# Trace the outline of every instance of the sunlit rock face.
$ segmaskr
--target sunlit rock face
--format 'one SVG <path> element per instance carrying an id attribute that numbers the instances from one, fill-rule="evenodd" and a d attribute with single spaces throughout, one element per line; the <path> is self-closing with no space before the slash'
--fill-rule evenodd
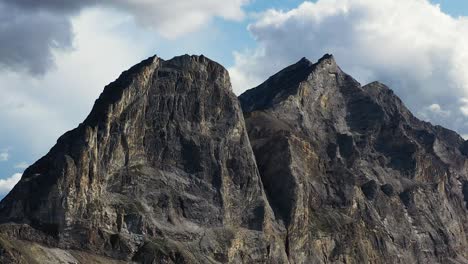
<path id="1" fill-rule="evenodd" d="M 377 82 L 362 86 L 339 68 L 331 55 L 326 55 L 315 64 L 304 58 L 271 77 L 266 82 L 236 98 L 231 89 L 228 72 L 220 65 L 202 56 L 185 55 L 168 60 L 152 57 L 134 66 L 105 88 L 86 120 L 75 129 L 63 135 L 49 153 L 26 170 L 20 182 L 0 204 L 0 263 L 330 263 L 468 263 L 468 209 L 467 144 L 454 132 L 417 120 L 388 87 Z"/>
<path id="2" fill-rule="evenodd" d="M 239 97 L 245 115 L 250 141 L 253 148 L 265 191 L 276 218 L 286 229 L 285 247 L 290 263 L 465 263 L 468 256 L 467 232 L 468 222 L 466 203 L 467 160 L 463 153 L 464 140 L 454 132 L 416 119 L 388 87 L 377 82 L 362 86 L 339 68 L 331 55 L 326 55 L 315 64 L 303 59 L 278 73 L 259 86 L 246 92 Z"/>
<path id="3" fill-rule="evenodd" d="M 1 221 L 17 223 L 4 228 L 16 233 L 19 239 L 37 241 L 30 233 L 41 233 L 40 241 L 50 246 L 88 251 L 117 259 L 147 262 L 162 260 L 175 263 L 204 261 L 213 262 L 267 261 L 274 250 L 274 237 L 267 239 L 263 231 L 265 227 L 274 229 L 271 210 L 266 202 L 238 100 L 232 92 L 228 74 L 222 66 L 204 57 L 186 55 L 166 61 L 156 57 L 149 58 L 125 72 L 117 80 L 106 87 L 87 119 L 75 129 L 62 136 L 50 152 L 26 171 L 21 181 L 0 205 Z"/>

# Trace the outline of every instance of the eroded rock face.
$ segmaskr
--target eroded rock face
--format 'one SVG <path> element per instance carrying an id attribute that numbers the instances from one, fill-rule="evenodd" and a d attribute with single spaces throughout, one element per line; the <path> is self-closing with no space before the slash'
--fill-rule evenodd
<path id="1" fill-rule="evenodd" d="M 0 263 L 364 263 L 468 263 L 468 190 L 467 163 L 468 143 L 454 132 L 417 120 L 388 87 L 377 82 L 362 86 L 339 68 L 331 55 L 327 55 L 314 64 L 305 58 L 274 75 L 261 85 L 246 92 L 237 99 L 231 90 L 227 71 L 220 65 L 202 56 L 185 55 L 168 60 L 152 57 L 131 68 L 105 88 L 86 120 L 75 129 L 63 135 L 49 153 L 26 170 L 20 182 L 0 204 Z"/>
<path id="2" fill-rule="evenodd" d="M 63 135 L 48 154 L 25 171 L 23 178 L 0 205 L 0 216 L 3 223 L 13 222 L 18 224 L 17 229 L 30 228 L 43 235 L 39 241 L 50 246 L 84 250 L 127 261 L 131 260 L 148 263 L 166 263 L 265 262 L 275 258 L 275 244 L 262 231 L 270 225 L 272 214 L 264 195 L 238 101 L 231 89 L 228 73 L 222 66 L 204 57 L 186 55 L 166 61 L 156 57 L 149 58 L 121 75 L 117 80 L 106 87 L 87 119 L 75 129 Z M 35 237 L 15 231 L 18 239 L 38 241 Z"/>
<path id="3" fill-rule="evenodd" d="M 316 65 L 304 59 L 278 73 L 259 86 L 246 92 L 239 97 L 244 111 L 250 139 L 268 199 L 276 217 L 287 228 L 286 249 L 290 263 L 466 263 L 468 255 L 468 218 L 463 199 L 466 188 L 467 166 L 464 154 L 464 140 L 454 132 L 417 120 L 386 85 L 375 82 L 363 87 L 339 68 L 331 55 L 325 55 Z"/>

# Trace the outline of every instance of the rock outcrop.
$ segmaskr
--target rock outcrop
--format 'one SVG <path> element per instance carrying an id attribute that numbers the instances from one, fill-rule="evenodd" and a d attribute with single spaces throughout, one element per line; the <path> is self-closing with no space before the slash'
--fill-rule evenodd
<path id="1" fill-rule="evenodd" d="M 468 263 L 468 144 L 455 132 L 417 120 L 388 87 L 377 82 L 362 86 L 339 68 L 331 55 L 327 55 L 314 64 L 305 58 L 276 74 L 259 86 L 246 92 L 237 99 L 231 90 L 228 73 L 222 66 L 202 56 L 185 55 L 168 60 L 152 57 L 131 68 L 105 88 L 86 120 L 75 129 L 63 135 L 49 153 L 26 170 L 20 182 L 0 204 L 0 263 L 345 263 Z"/>
<path id="2" fill-rule="evenodd" d="M 121 260 L 151 263 L 172 263 L 265 262 L 275 250 L 262 231 L 265 227 L 274 229 L 271 210 L 267 205 L 237 97 L 232 93 L 227 71 L 220 65 L 204 57 L 186 55 L 166 61 L 156 57 L 149 58 L 125 72 L 114 82 L 107 86 L 85 121 L 77 128 L 63 135 L 48 154 L 26 170 L 22 179 L 0 205 L 0 221 L 8 224 L 2 228 L 8 236 L 23 240 L 37 241 L 51 247 L 85 251 Z"/>
<path id="3" fill-rule="evenodd" d="M 464 140 L 454 132 L 416 119 L 388 87 L 377 82 L 362 86 L 339 68 L 331 55 L 326 55 L 315 64 L 303 59 L 273 76 L 261 85 L 242 94 L 240 99 L 245 115 L 251 143 L 268 200 L 275 213 L 276 219 L 287 228 L 286 247 L 290 263 L 467 263 L 468 253 L 468 212 L 464 206 L 464 184 L 467 178 L 467 160 L 463 152 Z"/>

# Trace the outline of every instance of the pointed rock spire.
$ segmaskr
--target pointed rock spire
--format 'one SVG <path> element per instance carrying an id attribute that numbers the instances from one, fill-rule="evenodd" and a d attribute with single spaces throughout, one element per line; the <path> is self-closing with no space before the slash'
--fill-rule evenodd
<path id="1" fill-rule="evenodd" d="M 335 78 L 329 74 L 337 74 L 342 72 L 335 62 L 333 55 L 327 54 L 320 59 L 315 63 L 312 63 L 311 61 L 304 57 L 294 64 L 289 66 L 272 76 L 266 81 L 257 87 L 249 90 L 242 94 L 239 98 L 244 111 L 258 110 L 267 108 L 287 98 L 288 96 L 297 94 L 300 84 L 308 80 L 311 75 L 320 75 L 324 78 Z"/>

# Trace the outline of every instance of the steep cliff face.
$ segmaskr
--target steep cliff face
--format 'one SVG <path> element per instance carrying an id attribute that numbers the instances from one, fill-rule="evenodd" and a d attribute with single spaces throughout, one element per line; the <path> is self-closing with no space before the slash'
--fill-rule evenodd
<path id="1" fill-rule="evenodd" d="M 3 223 L 17 223 L 3 226 L 3 230 L 19 239 L 37 241 L 53 247 L 85 250 L 117 259 L 153 263 L 163 263 L 266 262 L 276 250 L 271 236 L 267 241 L 262 229 L 271 227 L 272 212 L 266 203 L 238 101 L 231 89 L 228 73 L 222 66 L 204 57 L 186 55 L 166 61 L 156 57 L 149 58 L 125 72 L 104 90 L 87 119 L 75 129 L 63 135 L 48 154 L 25 171 L 23 178 L 0 205 L 0 216 Z"/>
<path id="2" fill-rule="evenodd" d="M 389 88 L 377 82 L 362 86 L 339 68 L 331 55 L 325 55 L 316 65 L 304 59 L 278 73 L 259 86 L 246 92 L 239 97 L 245 116 L 249 135 L 268 200 L 274 211 L 276 217 L 287 229 L 285 246 L 291 263 L 466 263 L 468 256 L 468 221 L 464 191 L 467 175 L 467 163 L 463 139 L 452 131 L 423 122 L 415 118 Z"/>
<path id="3" fill-rule="evenodd" d="M 228 73 L 222 66 L 202 56 L 185 55 L 166 61 L 156 57 L 150 58 L 133 67 L 105 88 L 86 120 L 75 129 L 62 136 L 48 154 L 26 170 L 20 182 L 0 204 L 0 263 L 340 263 L 468 263 L 468 181 L 467 172 L 468 143 L 454 132 L 417 120 L 391 91 L 379 82 L 362 86 L 338 67 L 332 56 L 327 55 L 314 64 L 305 58 L 269 78 L 266 82 L 236 98 L 231 90 Z"/>

